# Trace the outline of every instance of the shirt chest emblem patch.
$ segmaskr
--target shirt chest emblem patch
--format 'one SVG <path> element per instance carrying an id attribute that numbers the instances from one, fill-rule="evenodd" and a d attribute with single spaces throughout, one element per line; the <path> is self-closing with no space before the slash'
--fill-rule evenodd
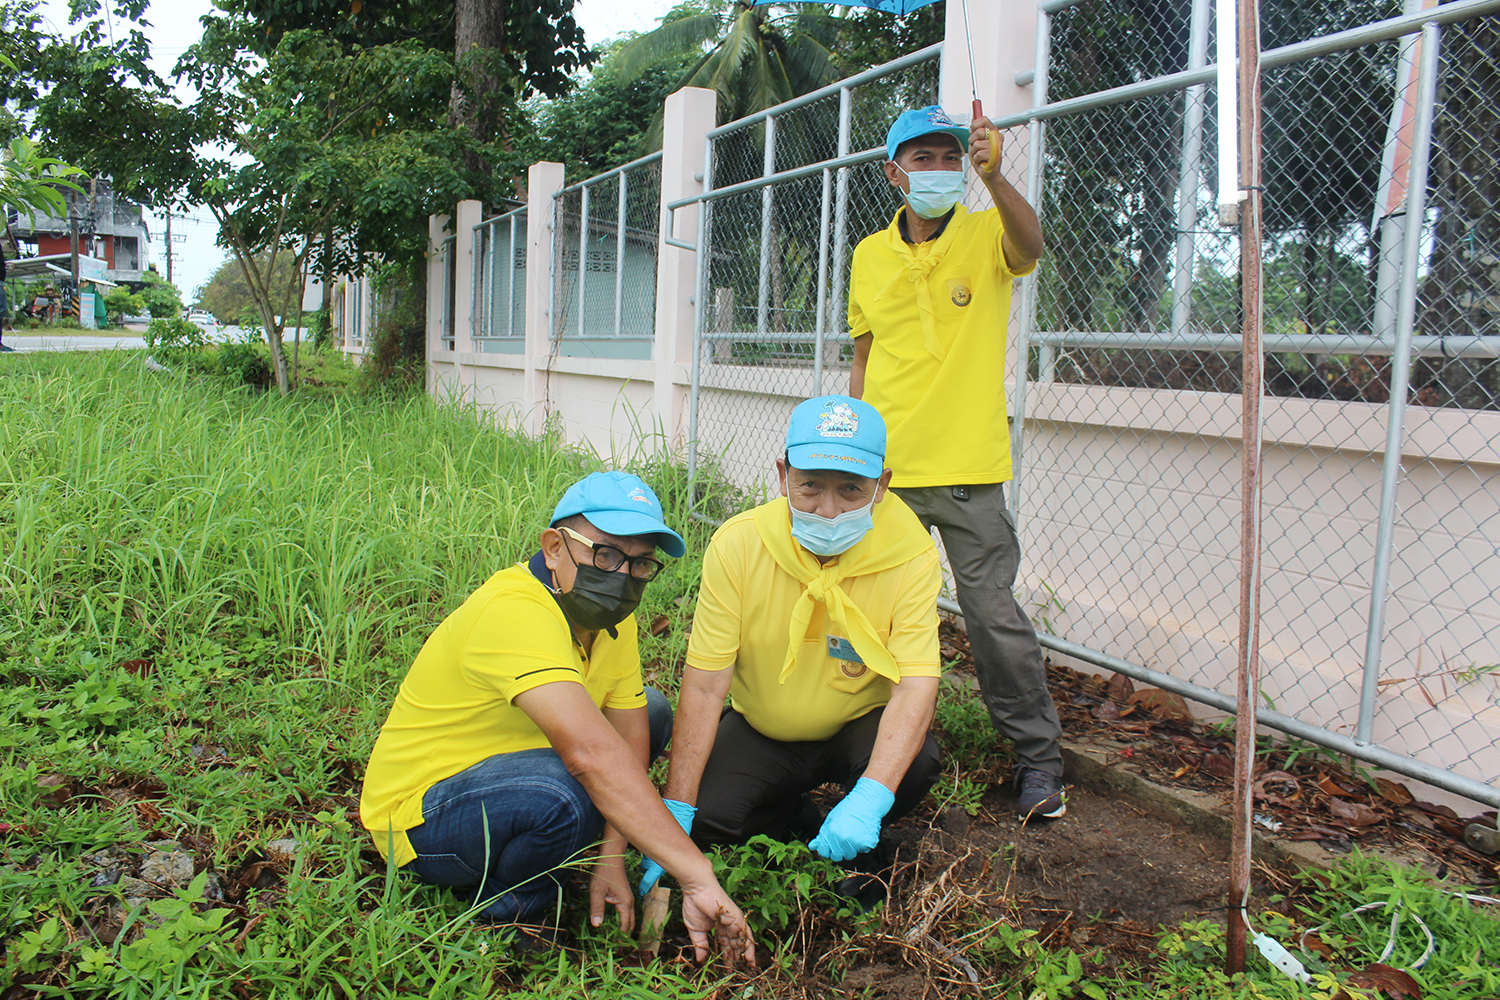
<path id="1" fill-rule="evenodd" d="M 855 678 L 862 676 L 867 672 L 868 668 L 847 638 L 835 636 L 826 636 L 828 657 L 837 660 L 841 671 L 846 677 Z"/>
<path id="2" fill-rule="evenodd" d="M 958 307 L 962 308 L 967 306 L 972 300 L 972 291 L 966 284 L 959 282 L 952 282 L 950 285 L 950 297 L 953 304 Z"/>

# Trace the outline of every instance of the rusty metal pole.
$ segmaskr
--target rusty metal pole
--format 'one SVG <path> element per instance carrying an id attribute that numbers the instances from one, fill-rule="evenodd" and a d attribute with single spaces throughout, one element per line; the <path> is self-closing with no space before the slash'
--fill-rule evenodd
<path id="1" fill-rule="evenodd" d="M 1241 566 L 1234 800 L 1226 969 L 1229 974 L 1244 972 L 1248 924 L 1244 912 L 1250 891 L 1256 715 L 1259 680 L 1259 652 L 1261 402 L 1263 390 L 1261 228 L 1261 125 L 1259 21 L 1257 0 L 1238 0 L 1240 186 L 1246 195 L 1240 210 L 1243 357 L 1242 428 Z"/>

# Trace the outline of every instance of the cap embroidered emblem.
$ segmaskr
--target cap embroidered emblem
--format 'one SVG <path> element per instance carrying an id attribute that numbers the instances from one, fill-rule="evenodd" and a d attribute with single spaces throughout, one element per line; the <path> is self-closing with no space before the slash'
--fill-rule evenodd
<path id="1" fill-rule="evenodd" d="M 636 487 L 627 492 L 627 496 L 631 501 L 642 503 L 650 506 L 652 502 L 650 498 L 646 496 L 643 490 L 638 487 Z"/>
<path id="2" fill-rule="evenodd" d="M 939 107 L 934 106 L 929 112 L 928 117 L 929 124 L 940 127 L 949 128 L 953 128 L 960 127 Z"/>
<path id="3" fill-rule="evenodd" d="M 846 438 L 853 437 L 858 432 L 859 422 L 858 416 L 847 403 L 840 402 L 820 414 L 821 419 L 816 429 L 821 437 L 835 437 Z"/>

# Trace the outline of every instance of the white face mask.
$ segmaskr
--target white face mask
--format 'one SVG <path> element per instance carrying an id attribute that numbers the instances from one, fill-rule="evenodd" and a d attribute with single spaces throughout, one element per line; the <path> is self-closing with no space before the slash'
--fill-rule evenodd
<path id="1" fill-rule="evenodd" d="M 791 506 L 791 534 L 804 548 L 818 556 L 828 557 L 841 554 L 861 540 L 873 527 L 873 513 L 874 497 L 868 505 L 829 518 Z"/>
<path id="2" fill-rule="evenodd" d="M 909 190 L 905 197 L 908 206 L 920 217 L 931 220 L 940 218 L 952 210 L 961 198 L 964 188 L 963 172 L 954 170 L 925 170 L 909 172 L 897 165 L 897 169 L 908 176 Z"/>

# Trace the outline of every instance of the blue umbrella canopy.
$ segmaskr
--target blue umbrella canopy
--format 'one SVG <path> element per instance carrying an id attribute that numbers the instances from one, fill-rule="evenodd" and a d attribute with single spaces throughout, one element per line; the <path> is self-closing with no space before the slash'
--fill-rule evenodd
<path id="1" fill-rule="evenodd" d="M 897 15 L 903 15 L 936 2 L 936 0 L 753 0 L 753 5 L 765 5 L 770 3 L 791 2 L 810 2 L 839 3 L 844 6 L 863 7 Z"/>

